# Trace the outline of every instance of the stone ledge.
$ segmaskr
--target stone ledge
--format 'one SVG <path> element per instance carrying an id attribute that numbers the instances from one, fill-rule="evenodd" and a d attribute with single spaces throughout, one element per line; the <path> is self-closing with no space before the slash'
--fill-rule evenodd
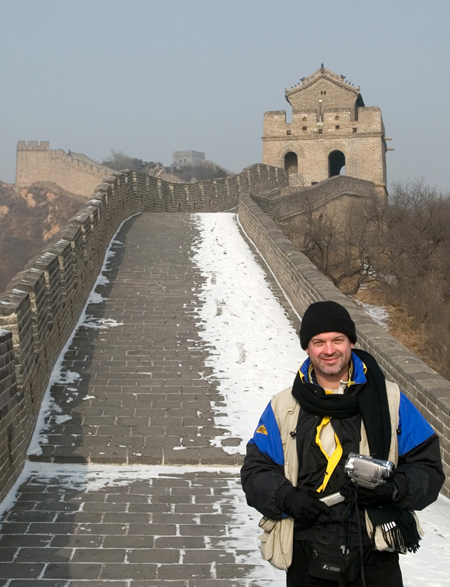
<path id="1" fill-rule="evenodd" d="M 388 377 L 399 384 L 403 391 L 431 421 L 430 415 L 434 416 L 432 423 L 439 434 L 445 438 L 450 438 L 450 382 L 442 377 L 407 349 L 363 312 L 354 302 L 343 294 L 285 237 L 272 219 L 254 202 L 249 194 L 243 194 L 241 198 L 239 209 L 239 219 L 247 234 L 266 261 L 282 287 L 295 310 L 302 315 L 310 303 L 330 299 L 342 304 L 351 314 L 356 324 L 359 346 L 373 354 Z M 450 497 L 450 479 L 447 480 L 441 493 Z M 299 291 L 296 283 L 305 281 L 307 286 L 303 291 Z M 446 467 L 450 467 L 449 456 L 444 450 L 444 462 Z"/>

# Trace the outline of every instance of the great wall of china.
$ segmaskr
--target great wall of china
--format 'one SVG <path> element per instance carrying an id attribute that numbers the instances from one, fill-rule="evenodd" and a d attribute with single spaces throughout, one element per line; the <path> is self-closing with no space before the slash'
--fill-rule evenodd
<path id="1" fill-rule="evenodd" d="M 23 271 L 16 275 L 0 298 L 0 412 L 1 424 L 0 447 L 0 498 L 4 497 L 20 473 L 26 458 L 26 451 L 52 370 L 80 315 L 102 265 L 105 252 L 113 235 L 124 220 L 137 213 L 180 212 L 219 212 L 238 207 L 239 220 L 248 237 L 253 241 L 297 312 L 301 315 L 310 302 L 331 298 L 348 307 L 355 319 L 360 345 L 371 352 L 391 379 L 395 380 L 426 416 L 440 436 L 446 474 L 450 473 L 450 383 L 428 367 L 359 309 L 324 277 L 307 258 L 298 251 L 282 233 L 271 218 L 256 202 L 258 195 L 286 187 L 288 174 L 282 169 L 259 164 L 250 167 L 233 177 L 193 184 L 173 184 L 135 172 L 122 172 L 109 176 L 96 188 L 84 207 L 60 233 L 60 240 L 31 260 Z M 337 196 L 348 195 L 351 178 L 335 178 L 327 181 L 322 195 L 320 185 L 314 186 L 317 201 L 325 201 L 334 188 Z M 448 480 L 442 492 L 450 496 L 450 484 Z"/>
<path id="2" fill-rule="evenodd" d="M 67 153 L 61 149 L 51 150 L 49 141 L 19 141 L 17 147 L 16 170 L 16 178 L 15 183 L 17 187 L 26 187 L 37 181 L 52 181 L 69 192 L 86 196 L 90 196 L 97 185 L 111 173 L 110 169 L 98 164 L 84 155 L 75 153 Z"/>
<path id="3" fill-rule="evenodd" d="M 84 156 L 51 150 L 48 142 L 18 142 L 16 183 L 19 187 L 36 181 L 51 180 L 70 192 L 87 195 L 86 205 L 59 234 L 59 240 L 30 261 L 22 272 L 16 275 L 0 298 L 0 500 L 4 497 L 17 479 L 26 459 L 26 452 L 53 368 L 81 314 L 101 268 L 110 241 L 123 221 L 135 214 L 169 213 L 220 212 L 236 209 L 242 229 L 257 248 L 300 317 L 311 302 L 329 299 L 338 301 L 348 308 L 356 321 L 359 345 L 373 354 L 387 375 L 396 382 L 427 418 L 440 436 L 445 472 L 448 478 L 442 492 L 450 497 L 450 383 L 412 354 L 347 298 L 286 238 L 275 223 L 305 211 L 306 204 L 313 208 L 365 198 L 385 198 L 386 192 L 386 140 L 379 108 L 366 108 L 358 89 L 323 67 L 285 94 L 293 109 L 291 122 L 287 122 L 285 110 L 265 114 L 263 164 L 256 164 L 235 175 L 222 179 L 192 183 L 173 183 L 135 171 L 112 172 Z M 345 166 L 348 176 L 339 175 Z M 301 196 L 294 185 L 302 186 Z"/>

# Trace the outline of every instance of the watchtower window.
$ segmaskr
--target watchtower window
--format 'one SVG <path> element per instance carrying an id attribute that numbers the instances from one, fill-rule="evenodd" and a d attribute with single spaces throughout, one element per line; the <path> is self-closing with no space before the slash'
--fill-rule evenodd
<path id="1" fill-rule="evenodd" d="M 323 134 L 323 129 L 321 128 L 319 128 L 318 131 L 319 134 Z"/>
<path id="2" fill-rule="evenodd" d="M 296 153 L 292 152 L 288 152 L 285 156 L 284 161 L 284 165 L 285 169 L 289 175 L 297 174 L 298 172 L 298 158 Z"/>
<path id="3" fill-rule="evenodd" d="M 326 90 L 322 91 L 319 93 L 322 95 L 326 95 Z"/>
<path id="4" fill-rule="evenodd" d="M 339 120 L 340 119 L 338 114 L 337 116 L 336 114 L 335 119 L 335 120 Z"/>
<path id="5" fill-rule="evenodd" d="M 307 131 L 307 126 L 303 126 L 302 129 L 303 131 Z"/>
<path id="6" fill-rule="evenodd" d="M 340 125 L 335 125 L 335 129 L 338 130 L 340 129 Z"/>
<path id="7" fill-rule="evenodd" d="M 287 135 L 291 135 L 291 130 L 287 130 Z"/>
<path id="8" fill-rule="evenodd" d="M 357 132 L 357 128 L 354 127 L 353 129 L 353 133 L 356 133 Z"/>
<path id="9" fill-rule="evenodd" d="M 302 120 L 305 121 L 307 120 L 307 118 L 305 115 Z"/>
<path id="10" fill-rule="evenodd" d="M 328 158 L 329 173 L 329 177 L 340 175 L 345 175 L 345 165 L 346 165 L 344 152 L 337 150 L 331 152 Z"/>

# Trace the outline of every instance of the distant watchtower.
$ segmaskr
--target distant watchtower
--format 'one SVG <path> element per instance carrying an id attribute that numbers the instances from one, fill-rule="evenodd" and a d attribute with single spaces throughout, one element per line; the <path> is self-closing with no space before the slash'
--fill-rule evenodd
<path id="1" fill-rule="evenodd" d="M 378 107 L 366 107 L 359 90 L 345 80 L 345 76 L 338 75 L 323 67 L 292 88 L 285 91 L 285 97 L 292 107 L 292 122 L 286 122 L 286 111 L 276 111 L 266 112 L 264 116 L 263 163 L 284 168 L 288 171 L 292 184 L 308 186 L 333 176 L 341 174 L 374 182 L 378 194 L 383 198 L 386 194 L 386 140 L 381 111 Z"/>
<path id="2" fill-rule="evenodd" d="M 173 151 L 173 166 L 180 168 L 186 166 L 192 166 L 201 165 L 205 163 L 205 153 L 192 150 L 185 151 Z"/>

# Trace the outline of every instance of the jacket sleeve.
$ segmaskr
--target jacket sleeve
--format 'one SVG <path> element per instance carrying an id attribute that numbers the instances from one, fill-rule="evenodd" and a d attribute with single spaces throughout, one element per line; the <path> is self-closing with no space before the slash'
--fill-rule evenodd
<path id="1" fill-rule="evenodd" d="M 412 403 L 401 393 L 399 413 L 398 443 L 399 455 L 398 465 L 396 471 L 405 474 L 408 480 L 408 491 L 406 497 L 398 505 L 404 508 L 420 510 L 426 507 L 435 501 L 445 480 L 440 454 L 439 439 L 434 430 Z"/>
<path id="2" fill-rule="evenodd" d="M 274 520 L 280 519 L 285 515 L 277 504 L 277 496 L 281 488 L 292 487 L 291 483 L 284 477 L 284 458 L 281 437 L 270 402 L 260 419 L 253 437 L 247 445 L 247 452 L 241 472 L 241 480 L 248 504 L 256 509 L 263 515 Z"/>

